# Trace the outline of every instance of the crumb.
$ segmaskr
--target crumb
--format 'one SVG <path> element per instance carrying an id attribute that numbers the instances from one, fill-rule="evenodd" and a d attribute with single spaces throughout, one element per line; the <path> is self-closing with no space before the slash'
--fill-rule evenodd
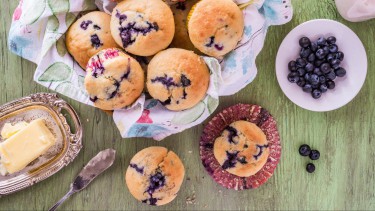
<path id="1" fill-rule="evenodd" d="M 195 192 L 192 192 L 194 193 L 190 196 L 186 197 L 186 204 L 195 204 L 195 198 L 196 200 Z"/>
<path id="2" fill-rule="evenodd" d="M 192 152 L 193 151 L 189 151 L 187 152 L 191 154 Z"/>

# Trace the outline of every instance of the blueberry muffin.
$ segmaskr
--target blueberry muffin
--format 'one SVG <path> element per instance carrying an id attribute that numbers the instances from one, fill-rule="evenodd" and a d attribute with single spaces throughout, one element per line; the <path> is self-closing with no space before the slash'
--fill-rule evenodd
<path id="1" fill-rule="evenodd" d="M 86 71 L 87 72 L 84 83 L 91 100 L 95 106 L 104 110 L 109 110 L 120 109 L 133 103 L 142 93 L 144 86 L 144 73 L 139 63 L 135 59 L 124 53 L 120 50 L 115 48 L 109 48 L 101 51 L 97 54 L 90 58 Z"/>
<path id="2" fill-rule="evenodd" d="M 222 168 L 232 174 L 242 177 L 248 177 L 257 173 L 266 163 L 269 155 L 268 142 L 266 136 L 260 128 L 253 123 L 241 120 L 234 122 L 225 128 L 221 135 L 214 141 L 214 155 L 220 164 Z"/>
<path id="3" fill-rule="evenodd" d="M 182 184 L 185 172 L 184 166 L 178 156 L 174 152 L 170 151 L 163 147 L 150 147 L 140 151 L 131 159 L 129 167 L 127 169 L 125 177 L 126 183 L 130 192 L 137 200 L 150 205 L 163 205 L 172 201 L 176 196 Z"/>
<path id="4" fill-rule="evenodd" d="M 148 66 L 147 73 L 147 88 L 150 95 L 155 99 L 159 100 L 167 109 L 174 110 L 184 110 L 192 107 L 205 97 L 209 82 L 210 73 L 203 59 L 191 51 L 185 50 L 183 49 L 171 48 L 158 53 L 158 54 L 153 57 Z"/>
<path id="5" fill-rule="evenodd" d="M 188 17 L 188 31 L 190 39 L 195 47 L 205 54 L 215 57 L 221 57 L 234 49 L 242 37 L 244 26 L 243 14 L 236 4 L 231 0 L 202 0 L 193 7 Z"/>
<path id="6" fill-rule="evenodd" d="M 66 34 L 66 45 L 69 52 L 81 67 L 85 69 L 88 61 L 91 57 L 103 49 L 117 47 L 117 45 L 112 36 L 110 30 L 110 22 L 111 16 L 103 12 L 98 11 L 94 11 L 86 14 L 80 18 L 74 23 L 71 25 Z"/>
<path id="7" fill-rule="evenodd" d="M 121 2 L 113 9 L 110 27 L 112 35 L 117 43 L 117 44 L 121 46 L 128 52 L 135 55 L 144 56 L 148 56 L 153 55 L 167 47 L 171 42 L 173 38 L 175 30 L 173 15 L 171 10 L 162 0 L 127 0 Z"/>

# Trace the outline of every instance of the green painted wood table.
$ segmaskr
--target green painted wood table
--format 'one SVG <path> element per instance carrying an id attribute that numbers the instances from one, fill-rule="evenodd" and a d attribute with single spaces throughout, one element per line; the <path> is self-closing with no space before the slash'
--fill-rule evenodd
<path id="1" fill-rule="evenodd" d="M 198 126 L 158 142 L 144 138 L 122 139 L 111 117 L 98 109 L 78 103 L 63 96 L 78 112 L 83 122 L 84 130 L 84 147 L 74 162 L 46 180 L 20 192 L 0 198 L 0 210 L 38 210 L 47 209 L 68 191 L 69 185 L 83 166 L 100 150 L 111 147 L 117 150 L 117 157 L 113 167 L 97 178 L 88 188 L 73 196 L 60 208 L 70 210 L 167 210 L 184 209 L 195 210 L 202 209 L 211 210 L 216 209 L 259 210 L 281 209 L 285 210 L 348 209 L 375 209 L 375 125 L 373 121 L 375 117 L 375 20 L 358 23 L 346 22 L 337 12 L 333 0 L 293 0 L 294 16 L 291 22 L 285 25 L 270 27 L 264 47 L 257 59 L 258 74 L 254 82 L 235 95 L 221 98 L 217 112 L 223 108 L 239 102 L 260 104 L 269 110 L 277 120 L 282 142 L 282 157 L 273 177 L 259 189 L 242 191 L 227 190 L 218 185 L 208 176 L 200 161 L 198 142 L 203 126 Z M 317 18 L 334 19 L 350 27 L 364 43 L 368 58 L 368 72 L 366 82 L 357 97 L 344 107 L 334 111 L 322 113 L 311 112 L 298 107 L 284 96 L 276 80 L 274 62 L 279 45 L 288 32 L 300 23 Z M 176 152 L 185 164 L 186 176 L 182 187 L 176 199 L 170 204 L 160 207 L 151 207 L 134 200 L 125 185 L 124 173 L 131 158 L 137 151 L 152 145 L 164 146 Z M 33 82 L 33 75 L 36 65 L 10 53 L 7 48 L 7 36 L 11 21 L 11 15 L 19 1 L 1 0 L 0 50 L 0 104 L 37 92 L 48 92 L 47 89 Z M 317 169 L 314 174 L 309 174 L 304 170 L 308 160 L 298 156 L 298 146 L 303 143 L 307 143 L 321 151 L 321 159 L 315 162 Z"/>

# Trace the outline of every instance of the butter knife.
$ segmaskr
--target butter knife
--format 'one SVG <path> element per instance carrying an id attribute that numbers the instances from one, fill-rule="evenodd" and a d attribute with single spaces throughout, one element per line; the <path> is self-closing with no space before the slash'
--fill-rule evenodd
<path id="1" fill-rule="evenodd" d="M 111 149 L 107 149 L 102 151 L 101 151 L 87 163 L 87 164 L 81 171 L 74 181 L 70 186 L 70 188 L 69 192 L 58 201 L 54 206 L 49 209 L 49 211 L 53 211 L 57 209 L 58 205 L 59 206 L 67 199 L 73 194 L 80 191 L 88 186 L 89 183 L 93 180 L 100 174 L 110 167 L 113 163 L 115 158 L 115 150 Z"/>

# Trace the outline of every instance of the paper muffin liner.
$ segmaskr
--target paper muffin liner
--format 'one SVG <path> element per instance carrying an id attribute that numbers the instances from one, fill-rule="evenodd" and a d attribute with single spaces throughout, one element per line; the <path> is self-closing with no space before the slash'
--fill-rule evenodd
<path id="1" fill-rule="evenodd" d="M 258 105 L 242 104 L 238 104 L 233 106 L 232 106 L 225 109 L 216 115 L 208 122 L 203 131 L 200 141 L 200 155 L 203 165 L 211 177 L 219 184 L 226 188 L 238 190 L 249 189 L 253 189 L 257 188 L 266 182 L 273 174 L 280 159 L 281 153 L 281 147 L 280 138 L 277 127 L 276 122 L 267 110 Z M 263 131 L 267 138 L 270 151 L 270 153 L 266 163 L 260 171 L 253 175 L 248 177 L 242 177 L 234 175 L 224 170 L 214 156 L 213 148 L 216 138 L 220 136 L 225 128 L 232 123 L 240 120 L 244 120 L 255 124 Z"/>
<path id="2" fill-rule="evenodd" d="M 206 97 L 193 108 L 182 111 L 169 111 L 156 100 L 148 99 L 143 94 L 132 106 L 114 111 L 113 118 L 123 138 L 136 137 L 151 137 L 156 140 L 160 140 L 172 134 L 177 133 L 201 123 L 215 110 L 219 102 L 219 96 L 231 95 L 237 92 L 253 81 L 257 72 L 255 60 L 263 46 L 268 26 L 284 24 L 292 19 L 292 9 L 290 0 L 255 0 L 253 4 L 243 10 L 245 25 L 244 34 L 236 49 L 229 53 L 220 61 L 211 57 L 203 57 L 211 72 L 210 83 Z M 85 104 L 93 105 L 86 92 L 83 84 L 85 72 L 73 59 L 66 49 L 64 35 L 68 28 L 75 20 L 80 12 L 98 9 L 110 13 L 116 3 L 108 0 L 80 0 L 63 0 L 59 1 L 43 0 L 20 0 L 19 6 L 15 9 L 8 39 L 8 47 L 14 53 L 37 64 L 37 68 L 34 75 L 34 81 L 48 88 Z M 239 0 L 235 3 L 246 3 L 247 1 Z"/>

